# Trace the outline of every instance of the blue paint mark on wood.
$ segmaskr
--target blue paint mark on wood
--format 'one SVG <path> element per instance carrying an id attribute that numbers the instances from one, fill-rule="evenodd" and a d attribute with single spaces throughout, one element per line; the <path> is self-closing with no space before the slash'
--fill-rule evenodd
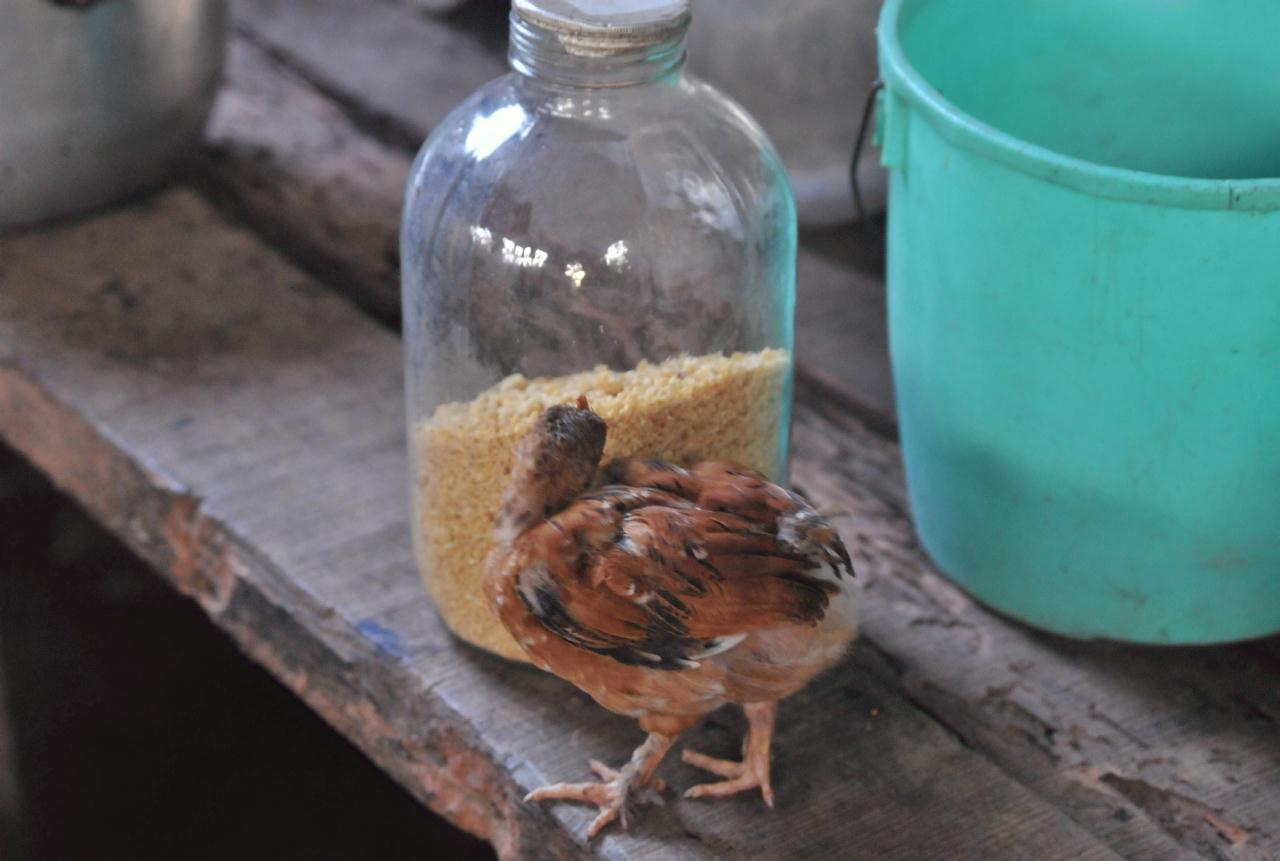
<path id="1" fill-rule="evenodd" d="M 407 653 L 402 644 L 399 634 L 395 631 L 384 626 L 374 619 L 370 618 L 360 621 L 357 625 L 357 630 L 375 644 L 379 650 L 399 658 L 407 658 Z"/>

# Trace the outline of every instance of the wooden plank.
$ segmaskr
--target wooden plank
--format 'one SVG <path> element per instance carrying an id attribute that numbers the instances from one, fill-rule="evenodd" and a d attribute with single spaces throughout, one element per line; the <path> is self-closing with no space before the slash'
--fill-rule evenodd
<path id="1" fill-rule="evenodd" d="M 826 858 L 859 848 L 883 859 L 1118 858 L 1053 806 L 1012 780 L 898 693 L 894 662 L 870 646 L 785 707 L 778 745 L 779 812 L 771 817 L 750 797 L 719 804 L 670 800 L 629 834 L 611 833 L 591 848 L 579 842 L 590 815 L 580 807 L 545 808 L 520 803 L 522 792 L 548 779 L 582 776 L 585 757 L 619 761 L 639 737 L 631 722 L 606 714 L 557 679 L 477 653 L 447 636 L 417 582 L 408 542 L 399 343 L 186 191 L 175 191 L 106 217 L 0 241 L 0 433 L 201 605 L 239 643 L 428 805 L 495 844 L 504 858 Z M 688 739 L 713 752 L 730 753 L 741 722 L 719 715 Z M 667 775 L 679 786 L 696 778 L 686 766 L 671 762 Z M 858 523 L 874 541 L 890 541 L 875 521 Z"/>
<path id="2" fill-rule="evenodd" d="M 411 7 L 419 9 L 429 14 L 439 15 L 450 13 L 469 0 L 400 0 L 400 2 L 408 3 Z"/>
<path id="3" fill-rule="evenodd" d="M 416 149 L 429 132 L 453 107 L 482 84 L 506 72 L 505 3 L 476 3 L 446 19 L 431 19 L 394 2 L 380 0 L 235 0 L 232 9 L 237 31 L 287 60 L 302 74 L 335 99 L 363 125 L 407 148 Z"/>
<path id="4" fill-rule="evenodd" d="M 241 37 L 232 38 L 224 85 L 207 132 L 208 143 L 202 164 L 203 188 L 219 203 L 285 249 L 311 273 L 341 287 L 356 304 L 386 323 L 396 325 L 400 313 L 398 247 L 400 205 L 410 164 L 410 154 L 381 144 L 364 133 L 333 103 L 261 49 Z"/>
<path id="5" fill-rule="evenodd" d="M 802 233 L 797 270 L 797 358 L 803 374 L 857 404 L 871 423 L 886 431 L 894 426 L 896 413 L 889 362 L 885 298 L 883 233 L 879 224 L 864 226 L 846 226 L 825 231 Z"/>
<path id="6" fill-rule="evenodd" d="M 895 451 L 879 476 L 828 469 L 828 463 L 847 464 L 851 456 L 831 441 L 848 438 L 851 412 L 867 417 L 883 434 L 893 428 L 883 412 L 889 394 L 875 243 L 836 232 L 806 235 L 800 275 L 800 322 L 807 369 L 797 432 L 797 479 L 818 496 L 848 501 L 849 490 L 870 482 L 899 525 L 882 588 L 892 599 L 868 607 L 892 609 L 869 622 L 872 641 L 888 652 L 910 694 L 1021 780 L 1061 804 L 1076 818 L 1131 857 L 1158 859 L 1177 857 L 1246 858 L 1259 846 L 1279 852 L 1267 824 L 1280 813 L 1275 754 L 1268 733 L 1274 728 L 1277 657 L 1255 647 L 1171 652 L 1073 644 L 1038 635 L 986 613 L 931 569 L 910 536 Z M 818 420 L 802 405 L 830 404 L 832 391 L 845 395 L 839 410 L 825 410 Z M 370 235 L 394 233 L 394 217 L 384 213 Z M 359 261 L 362 248 L 339 242 L 334 253 Z M 289 121 L 300 130 L 319 125 L 302 112 Z M 1232 835 L 1249 834 L 1239 845 L 1220 836 L 1219 823 Z M 280 181 L 307 184 L 307 167 Z M 875 445 L 859 436 L 858 464 Z M 255 226 L 273 219 L 267 207 L 255 213 Z M 845 283 L 857 285 L 845 306 Z M 404 158 L 388 147 L 386 159 Z M 371 223 L 380 208 L 367 207 Z M 237 182 L 234 172 L 219 181 Z"/>

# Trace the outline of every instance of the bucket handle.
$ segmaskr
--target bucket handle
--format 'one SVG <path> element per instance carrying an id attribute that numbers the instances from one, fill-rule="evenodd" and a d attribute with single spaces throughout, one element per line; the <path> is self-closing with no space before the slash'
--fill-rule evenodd
<path id="1" fill-rule="evenodd" d="M 879 93 L 885 88 L 882 80 L 876 79 L 870 86 L 865 101 L 850 167 L 850 175 L 851 185 L 858 223 L 865 224 L 868 219 L 858 177 L 858 166 L 864 147 Z"/>

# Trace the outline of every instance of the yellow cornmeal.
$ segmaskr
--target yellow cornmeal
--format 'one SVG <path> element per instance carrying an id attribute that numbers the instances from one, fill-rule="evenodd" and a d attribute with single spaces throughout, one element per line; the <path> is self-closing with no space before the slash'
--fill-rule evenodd
<path id="1" fill-rule="evenodd" d="M 516 444 L 547 407 L 586 395 L 591 407 L 609 424 L 604 462 L 623 456 L 658 458 L 686 465 L 708 459 L 731 460 L 778 478 L 782 461 L 781 414 L 790 360 L 786 350 L 770 349 L 759 352 L 674 358 L 657 364 L 642 363 L 633 371 L 619 372 L 603 368 L 557 378 L 528 379 L 514 374 L 468 403 L 445 403 L 415 429 L 419 483 L 415 503 L 418 528 L 415 535 L 419 561 L 429 589 L 448 625 L 464 639 L 506 657 L 525 660 L 523 653 L 489 611 L 481 589 L 485 560 L 493 546 L 492 527 L 507 486 Z"/>

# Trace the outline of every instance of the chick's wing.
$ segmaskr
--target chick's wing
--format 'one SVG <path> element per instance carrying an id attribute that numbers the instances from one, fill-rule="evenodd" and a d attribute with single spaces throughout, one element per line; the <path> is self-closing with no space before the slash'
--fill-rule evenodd
<path id="1" fill-rule="evenodd" d="M 810 573 L 818 563 L 780 542 L 774 534 L 741 516 L 699 508 L 671 494 L 630 495 L 634 508 L 620 501 L 611 507 L 616 531 L 573 562 L 544 557 L 519 573 L 519 591 L 532 613 L 553 633 L 576 646 L 606 655 L 624 663 L 669 670 L 695 666 L 698 660 L 734 646 L 752 631 L 788 624 L 813 624 L 822 618 L 836 585 Z M 558 533 L 570 532 L 577 517 L 601 517 L 599 497 L 576 502 L 546 525 Z"/>

